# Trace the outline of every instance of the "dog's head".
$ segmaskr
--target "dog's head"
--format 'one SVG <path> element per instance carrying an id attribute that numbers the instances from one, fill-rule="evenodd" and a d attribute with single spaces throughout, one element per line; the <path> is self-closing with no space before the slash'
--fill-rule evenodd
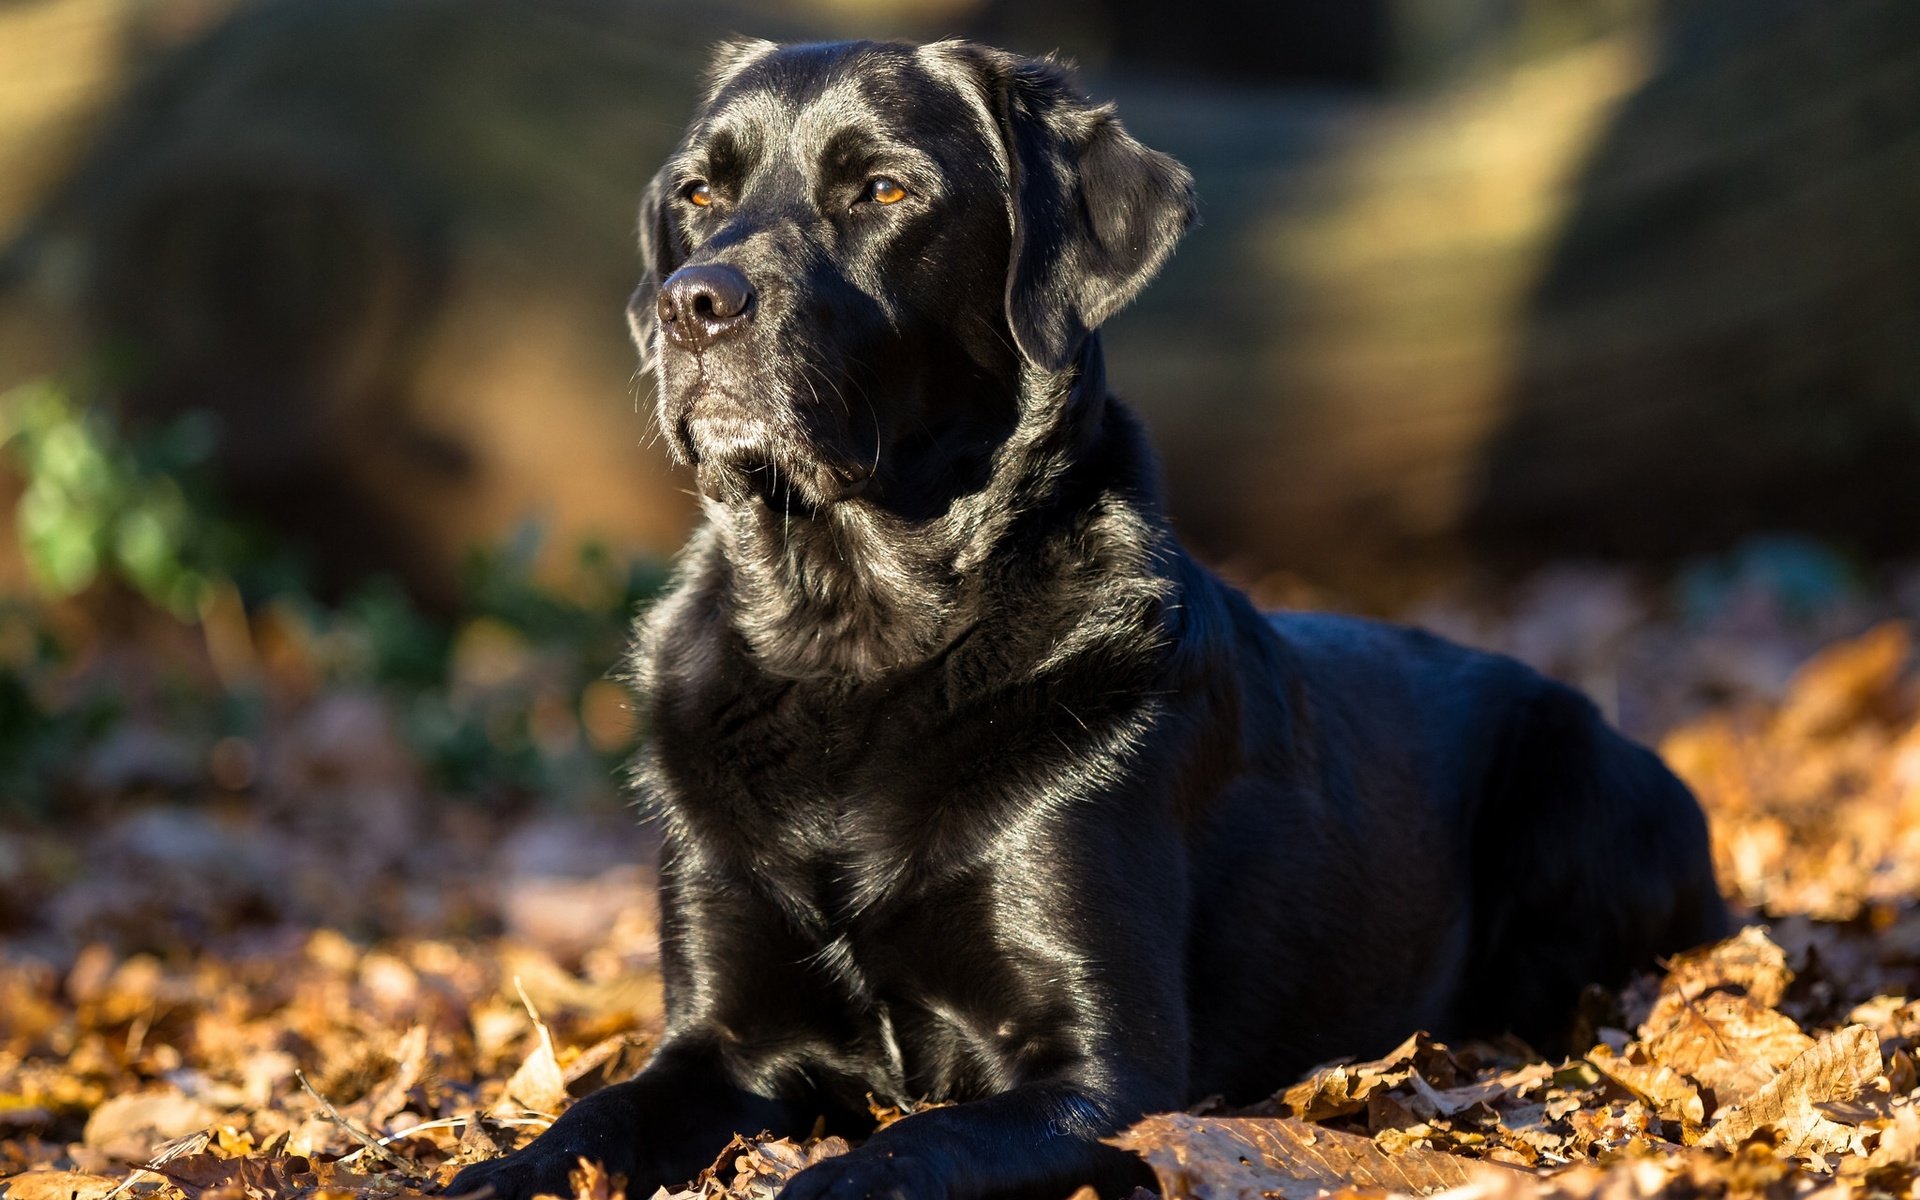
<path id="1" fill-rule="evenodd" d="M 1191 178 L 1175 160 L 1141 146 L 1104 107 L 1087 103 L 1062 67 L 964 43 L 799 45 L 741 42 L 721 47 L 700 113 L 643 198 L 640 231 L 645 273 L 628 309 L 634 336 L 657 378 L 660 422 L 678 458 L 696 465 L 703 491 L 717 498 L 816 509 L 860 496 L 903 513 L 927 512 L 979 481 L 1021 415 L 1024 381 L 1073 369 L 1091 331 L 1138 293 L 1164 260 L 1193 216 Z"/>

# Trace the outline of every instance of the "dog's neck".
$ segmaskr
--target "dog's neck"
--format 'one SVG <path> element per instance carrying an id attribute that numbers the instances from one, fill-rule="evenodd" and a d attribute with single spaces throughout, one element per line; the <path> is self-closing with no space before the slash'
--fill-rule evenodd
<path id="1" fill-rule="evenodd" d="M 779 677 L 870 682 L 929 661 L 985 619 L 1009 616 L 1003 575 L 1052 550 L 1043 544 L 1051 537 L 1072 545 L 1074 527 L 1099 502 L 1119 503 L 1141 527 L 1129 535 L 1158 542 L 1162 532 L 1150 455 L 1133 419 L 1107 394 L 1103 357 L 1095 335 L 1072 368 L 1059 374 L 1028 370 L 1019 383 L 1019 418 L 1013 433 L 997 451 L 986 486 L 953 499 L 939 516 L 909 521 L 865 500 L 836 504 L 799 516 L 757 502 L 705 501 L 707 526 L 696 539 L 687 586 L 708 590 L 760 669 Z"/>

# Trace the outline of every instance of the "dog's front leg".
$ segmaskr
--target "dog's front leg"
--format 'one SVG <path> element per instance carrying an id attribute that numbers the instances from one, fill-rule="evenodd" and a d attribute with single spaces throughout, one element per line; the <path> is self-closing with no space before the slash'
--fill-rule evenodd
<path id="1" fill-rule="evenodd" d="M 726 1061 L 709 1043 L 691 1040 L 662 1046 L 638 1077 L 585 1096 L 529 1145 L 509 1155 L 467 1167 L 448 1185 L 448 1196 L 487 1192 L 496 1200 L 526 1200 L 538 1194 L 570 1195 L 569 1174 L 583 1157 L 628 1180 L 628 1195 L 645 1196 L 664 1184 L 682 1184 L 707 1166 L 735 1131 L 798 1132 L 798 1106 L 791 1098 L 763 1096 L 730 1082 Z"/>
<path id="2" fill-rule="evenodd" d="M 805 1170 L 788 1183 L 779 1200 L 976 1200 L 1024 1197 L 1034 1200 L 1060 1200 L 1081 1185 L 1093 1184 L 1103 1197 L 1123 1195 L 1137 1185 L 1151 1185 L 1151 1177 L 1141 1161 L 1100 1141 L 1137 1118 L 1150 1106 L 1138 1100 L 1097 1099 L 1100 1090 L 1067 1082 L 1037 1082 L 987 1098 L 915 1114 L 874 1135 L 858 1149 Z"/>

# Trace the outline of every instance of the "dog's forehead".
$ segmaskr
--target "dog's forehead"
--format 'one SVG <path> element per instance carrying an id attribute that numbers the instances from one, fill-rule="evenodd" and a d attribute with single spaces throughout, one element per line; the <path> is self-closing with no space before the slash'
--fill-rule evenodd
<path id="1" fill-rule="evenodd" d="M 718 87 L 690 130 L 690 148 L 722 141 L 752 153 L 786 144 L 803 157 L 816 157 L 830 146 L 843 146 L 849 136 L 909 146 L 925 146 L 937 140 L 950 145 L 956 135 L 978 151 L 992 138 L 993 120 L 982 93 L 963 67 L 930 48 L 886 43 L 840 43 L 776 47 L 746 62 Z"/>

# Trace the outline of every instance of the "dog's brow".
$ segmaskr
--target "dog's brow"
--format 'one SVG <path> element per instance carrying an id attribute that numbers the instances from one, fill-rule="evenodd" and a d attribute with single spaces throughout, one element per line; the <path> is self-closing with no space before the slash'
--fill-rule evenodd
<path id="1" fill-rule="evenodd" d="M 855 125 L 847 125 L 826 136 L 818 152 L 818 162 L 826 173 L 859 171 L 868 169 L 876 159 L 886 157 L 883 152 L 884 144 L 874 137 L 873 129 Z"/>
<path id="2" fill-rule="evenodd" d="M 843 126 L 859 126 L 891 132 L 888 114 L 873 101 L 872 90 L 875 82 L 860 71 L 838 75 L 826 81 L 817 94 L 807 101 L 797 115 L 794 125 L 796 136 L 824 147 Z"/>
<path id="3" fill-rule="evenodd" d="M 744 155 L 741 140 L 733 130 L 722 128 L 707 139 L 704 156 L 710 171 L 717 174 L 738 169 Z"/>
<path id="4" fill-rule="evenodd" d="M 925 132 L 916 132 L 913 112 L 920 106 L 888 102 L 887 81 L 862 73 L 850 73 L 830 81 L 815 98 L 804 107 L 792 123 L 794 143 L 825 169 L 847 169 L 881 162 L 892 169 L 917 171 L 927 183 L 941 175 L 941 159 L 921 144 Z"/>
<path id="5" fill-rule="evenodd" d="M 715 143 L 722 139 L 732 139 L 741 158 L 752 159 L 764 154 L 766 131 L 781 129 L 793 121 L 791 105 L 772 90 L 758 87 L 731 92 L 716 108 L 710 108 L 696 123 L 692 143 L 694 147 L 705 147 L 709 153 Z"/>
<path id="6" fill-rule="evenodd" d="M 817 158 L 824 170 L 866 170 L 881 165 L 894 169 L 904 169 L 923 176 L 938 174 L 938 165 L 932 156 L 910 143 L 878 136 L 871 126 L 855 124 L 843 126 L 826 136 Z"/>

